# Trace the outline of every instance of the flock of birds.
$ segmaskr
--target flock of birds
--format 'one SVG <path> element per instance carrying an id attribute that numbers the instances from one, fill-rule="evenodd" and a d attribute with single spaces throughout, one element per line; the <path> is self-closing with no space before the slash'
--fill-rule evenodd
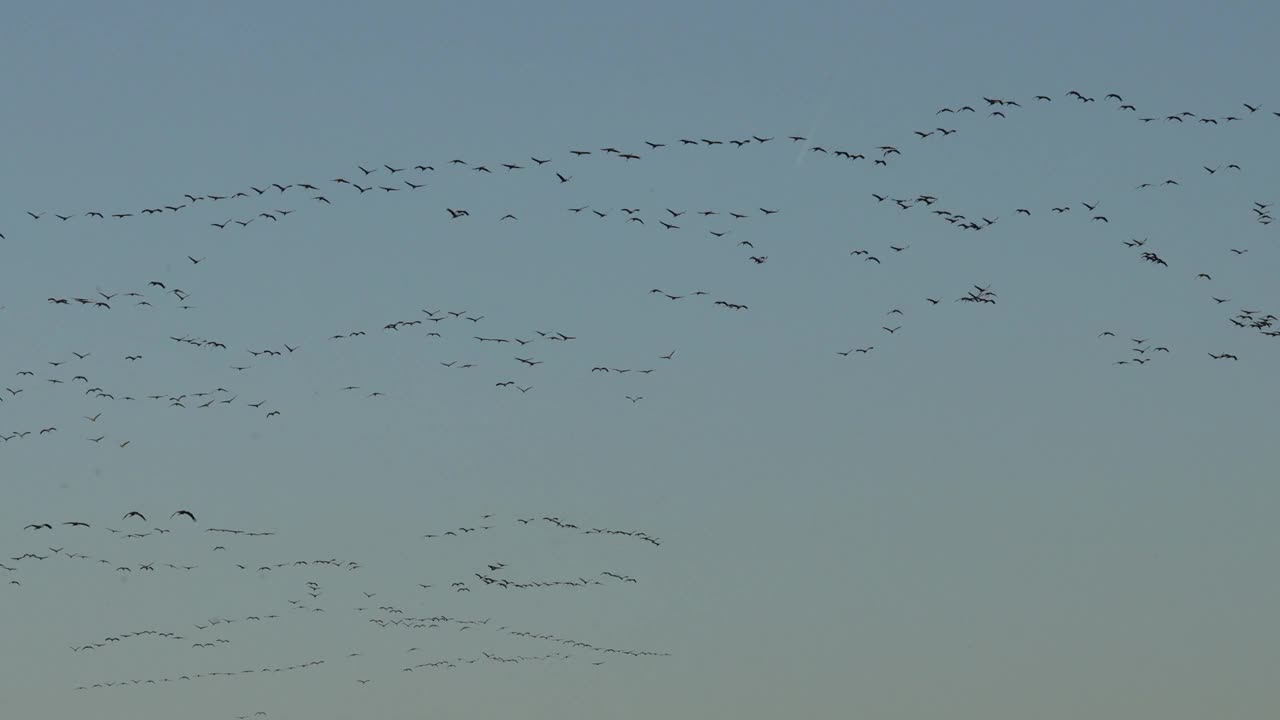
<path id="1" fill-rule="evenodd" d="M 146 443 L 113 425 L 117 404 L 151 405 L 160 413 L 236 411 L 266 422 L 286 422 L 295 408 L 239 387 L 238 379 L 270 365 L 371 340 L 410 337 L 434 343 L 436 373 L 469 372 L 483 386 L 521 398 L 538 388 L 548 364 L 619 385 L 615 398 L 633 406 L 661 389 L 662 374 L 679 368 L 681 355 L 666 345 L 642 355 L 606 361 L 588 356 L 570 318 L 563 326 L 517 327 L 490 309 L 451 305 L 406 308 L 377 327 L 334 327 L 325 335 L 283 339 L 267 347 L 181 328 L 122 352 L 85 346 L 55 357 L 30 358 L 7 370 L 0 393 L 0 465 L 8 446 L 41 442 L 86 442 L 114 452 L 133 452 Z M 541 645 L 530 654 L 486 649 L 471 654 L 418 660 L 420 640 L 404 653 L 416 655 L 397 672 L 453 669 L 475 664 L 590 663 L 664 657 L 664 651 L 624 648 L 510 626 L 489 618 L 405 614 L 409 601 L 422 593 L 588 592 L 603 587 L 626 588 L 643 582 L 628 570 L 612 566 L 555 575 L 528 575 L 502 561 L 483 562 L 465 577 L 425 578 L 391 588 L 332 590 L 318 579 L 321 569 L 357 576 L 366 564 L 356 559 L 266 557 L 264 543 L 276 532 L 204 527 L 192 510 L 176 509 L 166 519 L 182 526 L 162 528 L 134 509 L 112 526 L 80 519 L 32 521 L 23 528 L 31 543 L 3 555 L 4 587 L 10 592 L 31 591 L 46 579 L 45 567 L 56 565 L 77 573 L 136 577 L 167 573 L 195 576 L 215 568 L 258 577 L 289 575 L 294 598 L 250 616 L 197 620 L 185 627 L 131 629 L 77 642 L 68 652 L 97 656 L 131 643 L 163 641 L 210 655 L 238 642 L 240 629 L 314 613 L 349 613 L 382 633 L 465 633 L 492 641 L 509 637 Z M 132 209 L 29 209 L 21 226 L 9 219 L 0 236 L 14 248 L 34 228 L 84 233 L 84 223 L 143 222 L 170 216 L 190 217 L 208 232 L 268 232 L 302 214 L 330 212 L 368 196 L 430 197 L 435 185 L 465 175 L 524 177 L 572 192 L 600 161 L 633 168 L 679 149 L 735 152 L 775 145 L 844 162 L 889 168 L 936 143 L 957 141 L 967 130 L 961 118 L 970 114 L 992 122 L 1012 122 L 1035 105 L 1090 102 L 1145 123 L 1198 125 L 1211 133 L 1267 115 L 1257 104 L 1244 103 L 1241 113 L 1204 115 L 1184 111 L 1146 115 L 1119 94 L 1092 95 L 1074 90 L 1056 98 L 1044 94 L 1022 102 L 1000 96 L 936 111 L 955 127 L 923 127 L 902 141 L 856 149 L 824 144 L 803 135 L 645 140 L 618 146 L 568 149 L 564 155 L 479 163 L 461 158 L 358 166 L 324 181 L 281 180 L 218 191 L 202 191 Z M 766 272 L 783 250 L 765 250 L 759 235 L 738 240 L 740 227 L 765 227 L 787 216 L 787 208 L 603 207 L 567 203 L 552 210 L 582 222 L 614 223 L 633 232 L 692 233 L 726 243 L 750 272 Z M 218 256 L 177 256 L 184 273 L 139 277 L 133 284 L 113 289 L 52 287 L 41 301 L 62 312 L 149 313 L 165 308 L 187 312 L 215 305 L 219 299 L 202 274 Z M 1034 207 L 1015 204 L 994 212 L 947 206 L 933 194 L 874 192 L 864 199 L 873 211 L 924 214 L 958 232 L 977 233 L 1039 217 L 1084 217 L 1088 227 L 1104 233 L 1123 203 L 1094 199 Z M 1236 305 L 1229 291 L 1217 289 L 1212 269 L 1192 267 L 1154 239 L 1126 237 L 1111 240 L 1152 272 L 1178 273 L 1207 289 L 1204 301 L 1232 308 L 1222 321 L 1243 333 L 1280 339 L 1276 310 Z M 81 692 L 228 679 L 252 674 L 310 673 L 342 664 L 355 684 L 376 683 L 359 652 L 274 663 L 142 677 L 100 677 L 73 685 Z M 581 525 L 551 515 L 520 517 L 503 524 L 491 517 L 423 535 L 434 544 L 521 528 L 630 541 L 656 549 L 662 541 L 645 531 Z M 210 353 L 226 360 L 222 374 L 191 378 L 184 387 L 152 387 L 144 374 L 121 380 L 119 369 L 171 361 L 175 353 Z M 636 302 L 677 303 L 712 313 L 750 313 L 757 301 L 705 289 L 664 286 L 635 290 Z M 863 342 L 831 348 L 849 363 L 893 344 L 918 309 L 904 305 L 887 308 L 879 328 L 870 327 Z M 993 284 L 966 280 L 915 301 L 922 312 L 956 303 L 981 309 L 1001 302 Z M 1100 327 L 1097 341 L 1121 345 L 1115 365 L 1137 368 L 1182 349 Z M 842 261 L 874 273 L 920 251 L 902 241 L 850 249 Z M 375 402 L 396 392 L 374 381 L 321 380 L 321 395 Z M 160 561 L 154 544 L 168 534 L 200 531 L 211 540 L 199 555 Z M 437 210 L 442 222 L 526 222 L 505 207 L 449 206 Z M 1240 162 L 1222 162 L 1189 170 L 1205 181 L 1248 171 Z M 1196 351 L 1201 360 L 1242 362 L 1252 354 L 1233 345 Z M 1273 223 L 1272 202 L 1257 199 L 1239 209 L 1263 228 Z M 1193 182 L 1190 177 L 1166 177 L 1137 184 L 1135 192 L 1170 191 Z M 45 405 L 80 409 L 50 422 L 34 420 Z M 1249 246 L 1224 249 L 1223 261 L 1248 262 Z M 200 313 L 185 316 L 196 327 Z"/>
<path id="2" fill-rule="evenodd" d="M 179 509 L 166 516 L 176 527 L 157 526 L 144 511 L 129 510 L 115 524 L 79 519 L 33 521 L 24 526 L 30 546 L 0 563 L 8 588 L 18 589 L 48 581 L 55 564 L 62 573 L 85 578 L 115 576 L 119 578 L 176 573 L 196 582 L 203 573 L 212 582 L 222 582 L 227 571 L 263 579 L 278 577 L 291 594 L 281 603 L 264 602 L 262 610 L 245 616 L 195 619 L 185 626 L 136 628 L 109 632 L 68 645 L 67 653 L 99 656 L 128 645 L 161 643 L 209 654 L 251 639 L 266 626 L 322 613 L 338 614 L 382 633 L 395 632 L 406 638 L 403 654 L 374 663 L 374 653 L 349 651 L 284 665 L 254 665 L 215 670 L 182 670 L 156 677 L 101 677 L 73 685 L 73 691 L 91 692 L 232 679 L 250 675 L 317 672 L 337 663 L 356 674 L 353 683 L 363 686 L 378 680 L 378 666 L 391 673 L 388 661 L 400 662 L 394 672 L 441 671 L 479 664 L 579 663 L 599 667 L 611 658 L 634 659 L 667 657 L 667 652 L 615 646 L 502 624 L 489 617 L 465 617 L 447 614 L 415 615 L 406 612 L 440 593 L 535 591 L 583 591 L 640 584 L 639 578 L 610 568 L 567 577 L 524 575 L 509 562 L 485 560 L 460 577 L 419 577 L 373 590 L 359 580 L 365 565 L 361 561 L 331 557 L 267 558 L 277 531 L 202 527 L 194 511 Z M 655 549 L 661 545 L 660 538 L 642 530 L 591 526 L 552 516 L 515 517 L 505 522 L 488 513 L 476 521 L 421 536 L 424 540 L 449 541 L 496 532 L 556 533 L 586 541 L 632 541 Z M 405 664 L 399 658 L 424 656 L 441 633 L 463 633 L 474 643 L 495 643 L 504 638 L 518 638 L 531 647 L 536 643 L 544 649 L 538 653 L 481 650 L 469 655 L 441 657 Z M 185 535 L 184 550 L 203 545 L 193 556 L 165 561 L 135 559 L 144 555 L 159 556 L 174 548 L 170 534 Z M 323 571 L 342 574 L 319 579 Z"/>

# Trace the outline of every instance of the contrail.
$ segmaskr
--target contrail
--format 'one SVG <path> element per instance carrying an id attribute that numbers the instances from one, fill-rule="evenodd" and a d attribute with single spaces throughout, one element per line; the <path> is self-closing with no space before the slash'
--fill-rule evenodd
<path id="1" fill-rule="evenodd" d="M 844 73 L 842 69 L 829 81 L 826 94 L 817 111 L 814 119 L 807 134 L 808 138 L 812 138 L 817 128 L 825 117 L 829 108 L 836 87 L 842 78 Z M 806 139 L 799 151 L 795 161 L 797 167 L 801 165 L 808 151 L 812 146 L 812 139 Z"/>

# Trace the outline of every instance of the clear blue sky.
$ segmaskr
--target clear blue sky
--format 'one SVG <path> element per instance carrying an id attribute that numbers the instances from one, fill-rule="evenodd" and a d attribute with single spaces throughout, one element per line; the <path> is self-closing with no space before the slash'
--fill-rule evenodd
<path id="1" fill-rule="evenodd" d="M 1258 718 L 1280 705 L 1274 426 L 1280 340 L 1227 322 L 1240 309 L 1280 314 L 1275 227 L 1258 224 L 1251 205 L 1279 200 L 1276 8 L 1258 3 L 660 3 L 20 3 L 6 7 L 0 30 L 5 170 L 0 176 L 0 387 L 0 431 L 59 430 L 0 442 L 0 635 L 0 713 L 7 717 L 204 718 L 498 717 L 723 718 Z M 307 670 L 77 691 L 99 683 L 295 665 L 322 658 Z M 597 578 L 602 587 L 500 590 L 473 577 L 495 562 L 509 580 Z M 475 629 L 379 629 L 383 605 L 411 617 L 492 618 Z M 386 165 L 435 169 L 369 176 L 374 185 L 426 182 L 424 189 L 365 193 L 329 181 Z M 499 626 L 614 648 L 671 653 L 632 658 L 505 634 Z M 662 542 L 555 529 L 543 515 L 588 527 L 644 530 Z M 956 230 L 931 209 L 999 220 L 979 233 Z M 254 573 L 260 565 L 325 558 L 359 562 L 355 571 L 308 565 Z M 140 210 L 242 191 L 251 195 L 142 217 Z M 429 309 L 479 316 L 382 330 Z M 683 147 L 679 138 L 735 138 L 776 137 L 766 144 Z M 187 638 L 134 637 L 87 652 L 71 648 L 147 628 Z M 974 284 L 993 286 L 998 304 L 954 303 Z M 300 190 L 252 192 L 271 183 L 315 183 L 331 206 Z M 107 309 L 46 301 L 120 292 Z M 279 619 L 197 631 L 208 619 L 274 615 Z M 1128 239 L 1144 237 L 1169 268 L 1143 263 Z M 497 664 L 481 656 L 566 653 L 573 657 Z M 1124 365 L 1134 338 L 1150 338 L 1146 366 Z M 208 527 L 275 530 L 261 539 L 205 533 Z M 939 198 L 904 211 L 871 195 Z M 493 531 L 429 540 L 421 535 L 488 523 Z M 282 210 L 296 213 L 220 230 L 210 225 Z M 402 672 L 413 664 L 477 657 L 477 664 Z M 809 150 L 810 144 L 868 155 L 856 163 Z M 1234 123 L 1164 122 L 1182 110 Z M 535 339 L 523 348 L 474 341 L 474 336 Z M 994 119 L 982 96 L 1020 101 Z M 227 350 L 175 343 L 170 336 L 222 341 Z M 629 163 L 599 151 L 608 145 L 643 156 Z M 669 301 L 649 289 L 710 295 Z M 903 150 L 876 168 L 881 144 Z M 970 103 L 974 115 L 934 115 Z M 590 373 L 597 366 L 656 372 Z"/>

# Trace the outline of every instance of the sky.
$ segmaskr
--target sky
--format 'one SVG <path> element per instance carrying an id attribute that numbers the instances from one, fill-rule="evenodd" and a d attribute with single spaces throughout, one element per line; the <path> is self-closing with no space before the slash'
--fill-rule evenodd
<path id="1" fill-rule="evenodd" d="M 1280 314 L 1275 231 L 1251 209 L 1277 199 L 1276 7 L 1253 3 L 779 3 L 641 3 L 15 3 L 0 26 L 0 132 L 8 139 L 0 185 L 0 432 L 0 613 L 0 710 L 12 717 L 162 718 L 555 717 L 999 717 L 1255 718 L 1280 704 L 1274 680 L 1280 667 L 1273 433 L 1280 340 L 1227 322 L 1241 310 Z M 935 208 L 996 221 L 972 233 L 944 222 Z M 518 582 L 591 579 L 600 585 L 504 588 L 477 576 Z M 992 288 L 996 304 L 955 302 L 976 286 Z M 404 618 L 441 618 L 434 628 L 385 625 Z M 983 97 L 1019 101 L 997 119 Z M 1164 121 L 1184 110 L 1221 123 Z M 1134 238 L 1169 264 L 1143 263 Z M 108 309 L 74 302 L 112 294 Z"/>

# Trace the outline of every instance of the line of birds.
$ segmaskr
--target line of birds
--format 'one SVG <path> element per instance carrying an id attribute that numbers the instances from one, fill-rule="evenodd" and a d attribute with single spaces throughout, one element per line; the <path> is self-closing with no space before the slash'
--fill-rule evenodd
<path id="1" fill-rule="evenodd" d="M 328 611 L 366 617 L 368 625 L 386 631 L 471 631 L 465 636 L 488 644 L 505 637 L 563 646 L 541 655 L 486 649 L 477 654 L 450 656 L 401 668 L 400 673 L 428 669 L 454 669 L 470 665 L 513 664 L 549 661 L 603 665 L 608 657 L 638 659 L 668 657 L 670 653 L 608 646 L 557 635 L 530 632 L 507 626 L 490 625 L 490 618 L 467 618 L 443 614 L 421 617 L 407 614 L 400 604 L 384 602 L 376 608 L 362 606 L 371 599 L 399 593 L 409 602 L 416 602 L 400 588 L 364 589 L 334 593 L 313 578 L 294 588 L 302 592 L 276 607 L 270 599 L 260 612 L 235 616 L 214 616 L 179 627 L 147 627 L 100 634 L 95 640 L 67 645 L 72 655 L 98 656 L 149 641 L 161 642 L 175 658 L 166 664 L 176 669 L 163 676 L 83 681 L 73 687 L 78 691 L 134 688 L 311 670 L 335 661 L 321 657 L 289 666 L 249 661 L 237 669 L 196 671 L 195 666 L 182 670 L 183 647 L 194 653 L 223 652 L 247 653 L 272 626 L 301 622 L 304 617 Z M 498 590 L 603 587 L 612 583 L 622 588 L 640 582 L 634 575 L 614 570 L 602 570 L 593 578 L 513 580 L 505 576 L 513 567 L 506 562 L 488 561 L 470 575 L 475 581 L 455 580 L 447 587 L 464 594 L 483 587 Z M 505 525 L 513 528 L 536 525 L 583 535 L 609 535 L 635 538 L 657 546 L 659 539 L 644 531 L 580 525 L 555 515 L 513 517 L 504 524 L 492 514 L 484 514 L 477 523 L 460 525 L 456 534 L 481 533 Z M 91 529 L 122 540 L 132 537 L 159 537 L 171 532 L 163 529 L 134 534 L 114 529 L 90 518 L 55 522 L 32 522 L 21 528 L 28 533 L 66 531 L 65 540 L 89 539 L 95 548 L 109 550 L 96 536 L 80 534 Z M 382 650 L 346 653 L 347 670 L 358 687 L 395 671 L 395 658 L 384 641 L 371 643 Z M 50 555 L 30 553 L 13 558 L 17 566 L 0 565 L 0 570 L 12 576 L 22 572 L 24 560 L 83 559 L 109 565 L 114 574 L 155 570 L 161 563 L 134 563 L 120 565 L 63 548 L 50 548 Z M 362 564 L 332 558 L 294 561 L 258 566 L 255 575 L 262 580 L 271 569 L 295 568 L 308 573 L 326 565 L 355 579 Z M 186 540 L 212 535 L 231 540 L 273 537 L 277 532 L 208 526 Z M 216 571 L 218 564 L 210 562 L 225 546 L 217 545 L 200 565 L 165 565 L 173 569 Z M 149 523 L 149 512 L 130 510 L 119 516 L 122 522 Z M 168 519 L 198 522 L 195 512 L 184 508 L 173 511 Z M 163 647 L 140 645 L 135 652 L 162 653 Z M 417 582 L 418 591 L 429 591 L 442 583 Z M 232 566 L 252 573 L 253 564 L 232 561 Z M 402 652 L 418 654 L 424 647 L 417 643 Z M 343 597 L 356 597 L 357 606 L 344 606 Z M 224 576 L 217 581 L 222 588 L 234 587 Z M 556 556 L 563 555 L 565 545 L 559 543 Z M 120 545 L 117 552 L 141 546 Z M 15 578 L 9 586 L 22 587 Z M 146 592 L 147 583 L 136 586 Z"/>

